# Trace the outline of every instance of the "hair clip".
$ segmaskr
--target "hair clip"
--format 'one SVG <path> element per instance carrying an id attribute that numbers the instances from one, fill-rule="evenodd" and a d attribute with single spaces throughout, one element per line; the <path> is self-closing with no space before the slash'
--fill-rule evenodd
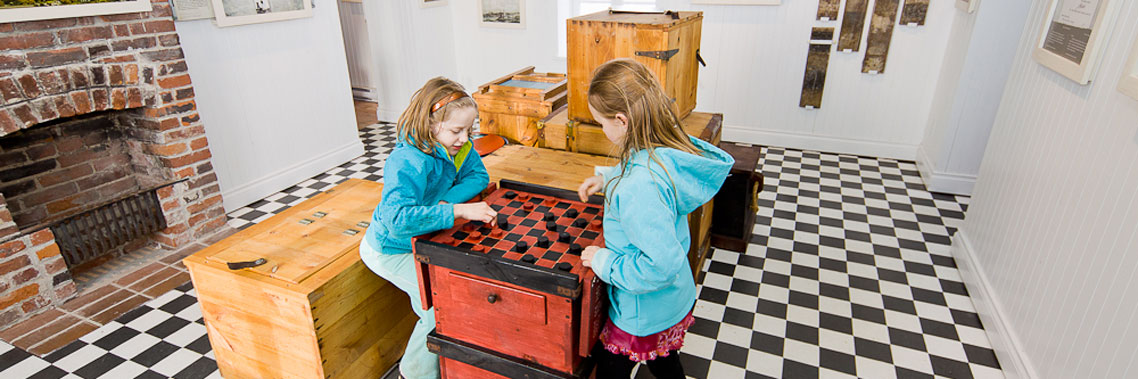
<path id="1" fill-rule="evenodd" d="M 456 92 L 440 100 L 434 104 L 431 108 L 431 113 L 433 113 L 440 109 L 444 106 L 452 101 L 468 96 L 462 92 Z"/>

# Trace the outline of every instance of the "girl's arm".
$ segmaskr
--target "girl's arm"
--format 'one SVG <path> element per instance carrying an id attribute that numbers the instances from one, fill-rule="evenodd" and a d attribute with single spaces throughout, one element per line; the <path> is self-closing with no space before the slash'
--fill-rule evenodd
<path id="1" fill-rule="evenodd" d="M 619 196 L 612 200 L 618 202 L 618 219 L 621 227 L 634 247 L 635 251 L 617 255 L 607 248 L 599 248 L 591 263 L 593 269 L 602 280 L 621 289 L 635 294 L 652 292 L 670 285 L 677 274 L 686 267 L 686 252 L 676 234 L 675 225 L 677 216 L 673 207 L 665 202 L 661 193 L 654 190 L 629 196 Z"/>
<path id="2" fill-rule="evenodd" d="M 383 197 L 380 204 L 381 219 L 389 233 L 395 238 L 404 239 L 451 227 L 454 223 L 454 211 L 452 204 L 421 205 L 425 191 L 425 183 L 423 169 L 415 165 L 399 164 L 398 159 L 394 160 L 389 159 L 385 178 L 385 185 Z"/>
<path id="3" fill-rule="evenodd" d="M 458 172 L 455 183 L 444 195 L 441 200 L 452 204 L 466 202 L 485 189 L 489 183 L 489 176 L 477 152 L 471 149 L 469 153 Z"/>

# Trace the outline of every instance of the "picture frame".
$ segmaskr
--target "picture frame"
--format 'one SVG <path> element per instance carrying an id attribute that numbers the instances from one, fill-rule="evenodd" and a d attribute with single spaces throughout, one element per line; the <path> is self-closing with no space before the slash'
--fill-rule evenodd
<path id="1" fill-rule="evenodd" d="M 1103 52 L 1103 47 L 1110 32 L 1121 0 L 1047 0 L 1050 4 L 1031 55 L 1037 62 L 1082 85 L 1086 85 L 1093 79 Z"/>
<path id="2" fill-rule="evenodd" d="M 776 5 L 781 5 L 781 0 L 691 0 L 692 5 L 762 5 L 767 6 Z"/>
<path id="3" fill-rule="evenodd" d="M 41 20 L 64 18 L 92 16 L 129 13 L 150 12 L 152 8 L 150 0 L 120 0 L 105 3 L 71 4 L 31 7 L 0 7 L 0 23 L 4 23 Z"/>
<path id="4" fill-rule="evenodd" d="M 438 7 L 447 5 L 447 0 L 420 0 L 420 7 L 425 8 Z"/>
<path id="5" fill-rule="evenodd" d="M 525 13 L 525 0 L 478 0 L 479 10 L 479 22 L 481 26 L 489 27 L 519 29 L 525 29 L 526 20 Z"/>
<path id="6" fill-rule="evenodd" d="M 219 27 L 223 27 L 288 20 L 309 17 L 313 17 L 312 0 L 211 0 L 215 15 L 215 22 Z"/>
<path id="7" fill-rule="evenodd" d="M 980 0 L 956 0 L 956 7 L 961 10 L 968 13 L 973 13 L 976 9 Z"/>
<path id="8" fill-rule="evenodd" d="M 1122 73 L 1118 86 L 1119 91 L 1138 101 L 1138 38 L 1136 38 L 1131 48 L 1130 54 Z"/>

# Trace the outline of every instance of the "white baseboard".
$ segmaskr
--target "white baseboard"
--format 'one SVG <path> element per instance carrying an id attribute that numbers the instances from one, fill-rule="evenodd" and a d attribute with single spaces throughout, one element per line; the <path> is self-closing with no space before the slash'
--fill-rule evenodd
<path id="1" fill-rule="evenodd" d="M 228 190 L 222 189 L 223 205 L 226 213 L 230 212 L 317 175 L 335 166 L 351 160 L 364 154 L 364 147 L 361 141 L 357 140 L 318 156 L 303 160 L 302 162 L 265 175 L 260 178 Z"/>
<path id="2" fill-rule="evenodd" d="M 936 192 L 967 196 L 971 196 L 977 177 L 974 175 L 965 175 L 939 172 L 935 171 L 932 161 L 927 155 L 923 148 L 918 148 L 916 164 L 921 177 L 930 192 Z"/>
<path id="3" fill-rule="evenodd" d="M 973 247 L 963 230 L 958 230 L 954 236 L 951 251 L 967 289 L 991 343 L 1004 374 L 1007 379 L 1033 379 L 1039 377 L 1034 371 L 1027 356 L 1007 319 L 998 299 L 993 291 L 987 276 L 979 265 Z"/>
<path id="4" fill-rule="evenodd" d="M 393 123 L 397 121 L 399 117 L 403 110 L 396 110 L 384 109 L 382 102 L 376 111 L 377 119 L 378 121 L 392 122 Z"/>
<path id="5" fill-rule="evenodd" d="M 916 160 L 918 146 L 871 141 L 856 140 L 786 132 L 724 125 L 722 140 L 744 142 L 767 146 L 774 146 L 798 149 L 865 156 L 887 158 L 911 161 Z"/>

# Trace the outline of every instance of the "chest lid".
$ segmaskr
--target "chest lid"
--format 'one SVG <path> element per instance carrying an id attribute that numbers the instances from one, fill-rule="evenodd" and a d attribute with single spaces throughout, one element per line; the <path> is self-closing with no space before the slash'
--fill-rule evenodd
<path id="1" fill-rule="evenodd" d="M 373 212 L 381 197 L 382 184 L 358 179 L 350 179 L 342 184 L 269 218 L 195 254 L 202 257 L 210 264 L 226 268 L 228 263 L 249 262 L 264 258 L 266 263 L 241 270 L 295 284 L 299 284 L 311 275 L 345 254 L 357 254 L 357 247 L 366 232 Z"/>
<path id="2" fill-rule="evenodd" d="M 718 145 L 723 150 L 732 156 L 736 160 L 731 171 L 754 171 L 758 164 L 761 153 L 761 146 L 738 142 L 732 142 L 724 141 Z"/>
<path id="3" fill-rule="evenodd" d="M 632 24 L 642 28 L 669 28 L 697 20 L 702 19 L 702 12 L 696 11 L 676 11 L 642 12 L 611 10 L 608 10 L 580 16 L 569 19 L 572 22 L 595 22 L 628 24 Z"/>

